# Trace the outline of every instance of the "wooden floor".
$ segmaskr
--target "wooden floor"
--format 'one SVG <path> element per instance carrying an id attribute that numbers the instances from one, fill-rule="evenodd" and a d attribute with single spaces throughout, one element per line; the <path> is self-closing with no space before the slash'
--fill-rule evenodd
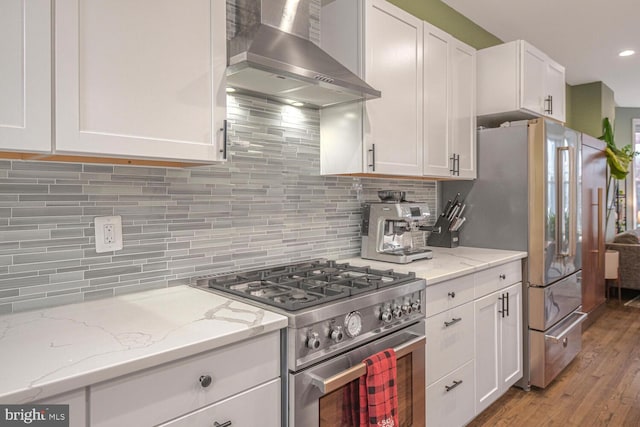
<path id="1" fill-rule="evenodd" d="M 530 426 L 640 426 L 640 308 L 625 307 L 616 300 L 609 300 L 603 315 L 583 333 L 583 350 L 579 355 L 552 384 L 543 390 L 533 389 L 528 392 L 512 387 L 505 395 L 477 417 L 469 426 L 507 426 L 511 427 Z"/>

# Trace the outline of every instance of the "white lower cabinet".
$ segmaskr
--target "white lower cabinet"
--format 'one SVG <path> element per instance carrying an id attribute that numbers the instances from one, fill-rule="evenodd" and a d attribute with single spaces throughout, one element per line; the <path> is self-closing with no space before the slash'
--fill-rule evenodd
<path id="1" fill-rule="evenodd" d="M 476 378 L 476 411 L 479 413 L 485 409 L 522 377 L 522 284 L 518 283 L 480 299 L 474 302 L 476 322 L 475 348 Z"/>
<path id="2" fill-rule="evenodd" d="M 434 285 L 426 286 L 426 332 L 427 336 L 426 355 L 426 418 L 428 427 L 454 427 L 466 424 L 505 392 L 522 377 L 522 262 L 518 260 Z"/>
<path id="3" fill-rule="evenodd" d="M 69 410 L 68 427 L 85 427 L 87 424 L 87 414 L 86 395 L 85 388 L 80 389 L 46 398 L 41 401 L 33 402 L 37 405 L 56 405 L 60 404 L 65 405 L 69 405 Z"/>
<path id="4" fill-rule="evenodd" d="M 227 421 L 229 404 L 233 409 L 238 403 L 230 402 L 237 397 L 241 403 L 249 401 L 242 394 L 257 392 L 260 397 L 264 391 L 258 392 L 259 387 L 280 379 L 280 345 L 279 332 L 273 332 L 249 340 L 155 367 L 91 386 L 90 391 L 90 423 L 91 427 L 157 425 L 192 414 L 199 420 L 201 415 L 196 415 L 193 411 L 202 411 L 217 416 L 220 420 L 211 420 L 209 424 L 213 425 L 214 421 L 222 425 Z M 264 413 L 262 402 L 245 405 L 245 416 L 254 421 L 233 423 L 233 425 L 275 425 L 280 423 L 280 388 L 276 392 L 274 387 L 276 408 Z"/>
<path id="5" fill-rule="evenodd" d="M 467 423 L 474 418 L 475 414 L 473 402 L 474 398 L 474 365 L 473 361 L 469 361 L 461 367 L 438 381 L 428 386 L 426 391 L 427 399 L 427 426 L 431 427 L 436 426 L 461 426 Z"/>
<path id="6" fill-rule="evenodd" d="M 281 389 L 280 380 L 276 379 L 257 387 L 174 420 L 160 426 L 165 427 L 218 426 L 245 426 L 280 427 Z"/>

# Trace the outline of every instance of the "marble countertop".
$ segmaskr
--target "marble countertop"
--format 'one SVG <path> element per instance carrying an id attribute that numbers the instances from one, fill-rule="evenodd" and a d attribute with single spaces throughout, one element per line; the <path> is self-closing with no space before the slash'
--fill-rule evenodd
<path id="1" fill-rule="evenodd" d="M 488 268 L 527 257 L 527 252 L 467 247 L 448 248 L 434 247 L 429 247 L 433 252 L 433 258 L 428 260 L 421 260 L 406 264 L 399 264 L 369 260 L 358 257 L 340 260 L 340 262 L 348 262 L 354 265 L 367 265 L 373 268 L 386 269 L 391 268 L 399 272 L 414 272 L 417 277 L 425 279 L 428 286 Z"/>
<path id="2" fill-rule="evenodd" d="M 126 295 L 118 297 L 27 312 L 0 316 L 0 403 L 6 404 L 31 402 L 153 366 L 240 341 L 250 337 L 281 329 L 287 325 L 286 317 L 211 293 L 185 286 L 180 286 Z"/>

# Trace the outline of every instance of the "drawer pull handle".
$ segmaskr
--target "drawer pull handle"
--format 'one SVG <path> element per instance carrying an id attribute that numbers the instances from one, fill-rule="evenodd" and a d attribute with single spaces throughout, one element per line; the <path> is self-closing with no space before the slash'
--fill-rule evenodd
<path id="1" fill-rule="evenodd" d="M 504 274 L 500 274 L 499 277 L 500 279 L 504 280 L 506 279 L 506 275 Z"/>
<path id="2" fill-rule="evenodd" d="M 463 383 L 463 381 L 461 380 L 454 380 L 453 383 L 453 385 L 449 386 L 445 385 L 446 392 L 448 392 L 459 386 L 459 385 Z"/>
<path id="3" fill-rule="evenodd" d="M 232 425 L 232 423 L 231 421 L 227 421 L 223 423 L 214 422 L 214 427 L 228 427 Z"/>
<path id="4" fill-rule="evenodd" d="M 204 388 L 205 388 L 211 385 L 212 381 L 212 379 L 210 375 L 202 375 L 204 376 L 200 376 L 199 381 L 200 385 Z"/>
<path id="5" fill-rule="evenodd" d="M 461 321 L 463 319 L 461 318 L 451 318 L 453 319 L 449 322 L 445 321 L 444 323 L 445 327 L 448 327 L 453 325 Z"/>
<path id="6" fill-rule="evenodd" d="M 455 292 L 449 292 L 448 295 L 449 297 L 454 298 L 455 298 Z"/>

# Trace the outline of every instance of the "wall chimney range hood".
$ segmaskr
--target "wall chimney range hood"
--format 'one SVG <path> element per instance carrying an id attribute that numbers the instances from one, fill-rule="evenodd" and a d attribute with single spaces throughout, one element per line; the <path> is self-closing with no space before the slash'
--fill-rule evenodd
<path id="1" fill-rule="evenodd" d="M 321 108 L 343 103 L 379 98 L 381 94 L 309 40 L 309 0 L 232 0 L 231 4 L 235 27 L 231 29 L 231 37 L 228 41 L 227 86 L 241 92 L 262 96 L 286 103 L 300 102 L 309 107 Z"/>

